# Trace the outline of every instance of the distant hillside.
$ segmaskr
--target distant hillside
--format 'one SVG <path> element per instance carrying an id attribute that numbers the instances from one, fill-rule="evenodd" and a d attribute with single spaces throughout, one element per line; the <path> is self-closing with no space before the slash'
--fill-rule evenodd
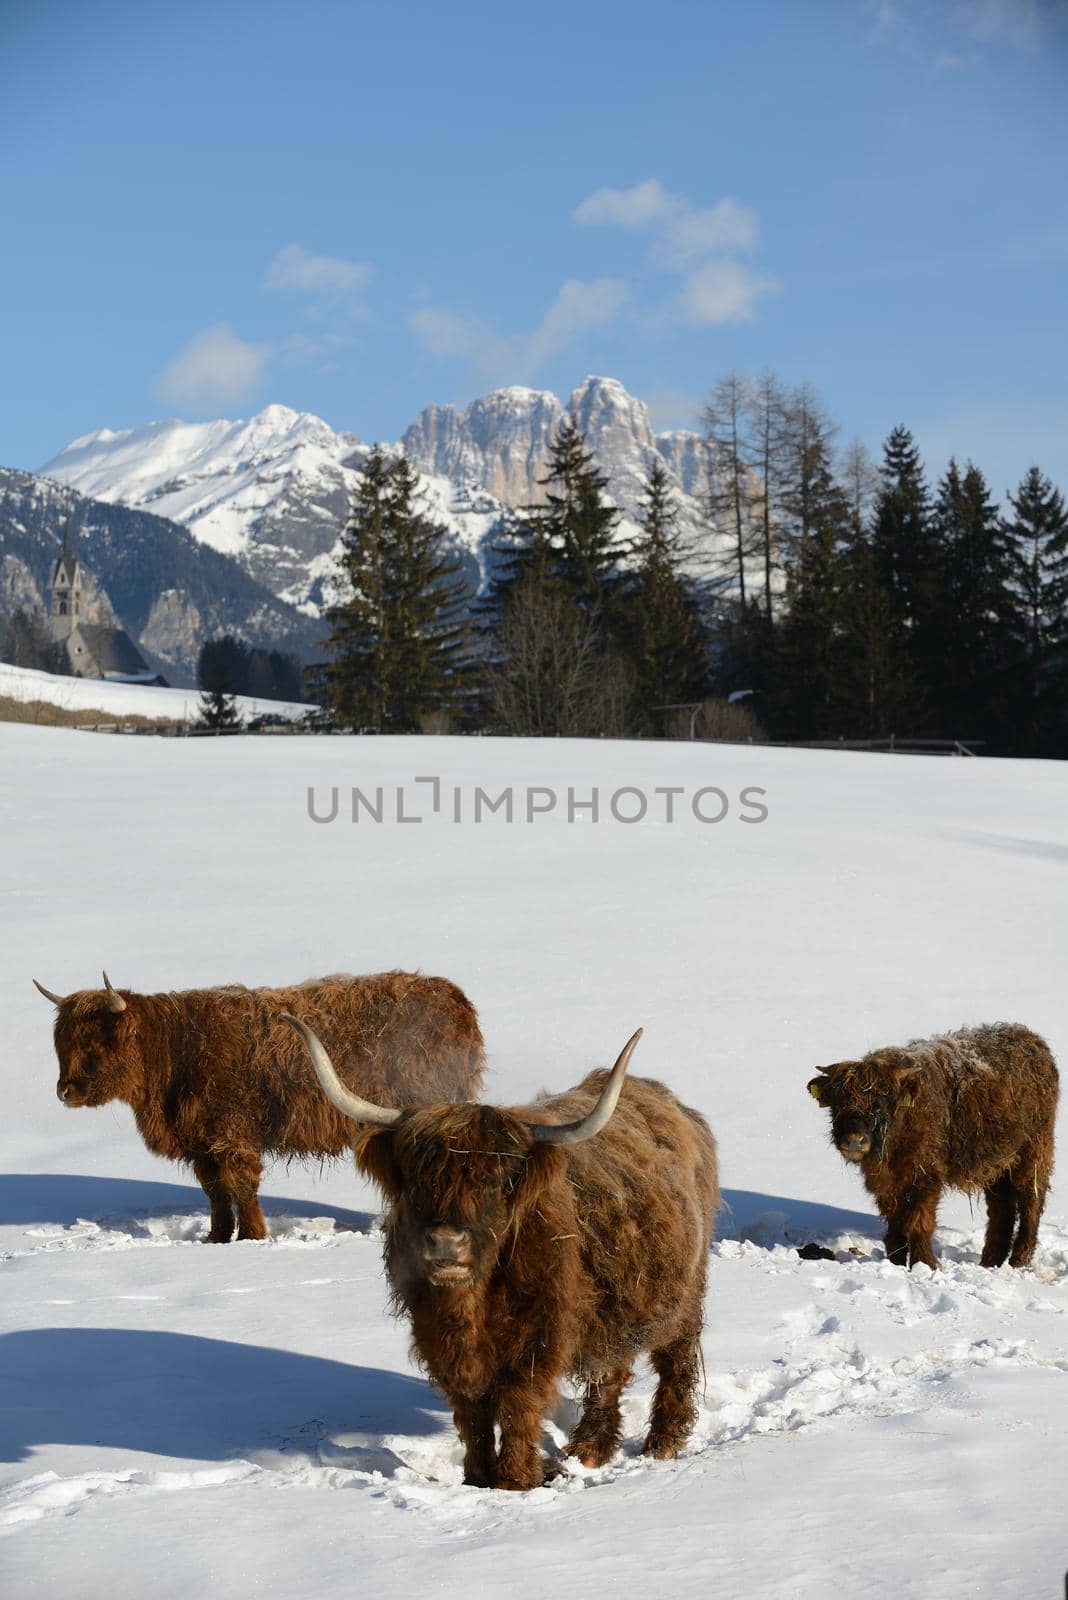
<path id="1" fill-rule="evenodd" d="M 193 685 L 199 648 L 206 639 L 230 631 L 254 645 L 290 652 L 303 661 L 315 659 L 324 624 L 276 597 L 235 560 L 198 541 L 188 530 L 164 518 L 123 505 L 94 500 L 37 475 L 0 467 L 0 617 L 26 606 L 47 609 L 52 568 L 62 543 L 64 522 L 69 508 L 77 552 L 90 583 L 88 598 L 95 620 L 119 623 L 137 642 L 146 658 L 175 685 Z"/>

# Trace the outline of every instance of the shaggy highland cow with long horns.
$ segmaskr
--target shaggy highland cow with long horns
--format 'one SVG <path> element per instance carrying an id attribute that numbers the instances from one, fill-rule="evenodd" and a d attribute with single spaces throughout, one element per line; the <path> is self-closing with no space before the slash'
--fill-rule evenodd
<path id="1" fill-rule="evenodd" d="M 446 979 L 396 971 L 367 976 L 336 975 L 278 989 L 232 986 L 156 994 L 115 990 L 104 973 L 104 989 L 60 995 L 34 984 L 56 1006 L 55 1045 L 60 1067 L 57 1095 L 66 1106 L 98 1106 L 117 1099 L 130 1105 L 143 1140 L 153 1153 L 190 1164 L 211 1205 L 210 1243 L 230 1241 L 237 1211 L 238 1239 L 264 1239 L 269 1235 L 258 1198 L 264 1156 L 331 1158 L 351 1149 L 356 1129 L 328 1103 L 309 1076 L 301 1047 L 278 1017 L 286 1008 L 319 1030 L 334 1050 L 343 1079 L 351 1088 L 394 1106 L 472 1099 L 480 1090 L 484 1047 L 475 1010 L 460 989 Z"/>
<path id="2" fill-rule="evenodd" d="M 831 1140 L 847 1162 L 857 1164 L 886 1224 L 885 1249 L 891 1262 L 937 1266 L 932 1244 L 938 1203 L 944 1186 L 985 1195 L 988 1219 L 981 1265 L 1024 1267 L 1032 1260 L 1053 1163 L 1058 1074 L 1048 1045 L 1023 1025 L 999 1023 L 953 1032 L 824 1067 L 808 1084 L 809 1093 L 831 1113 Z"/>
<path id="3" fill-rule="evenodd" d="M 339 1081 L 326 1050 L 305 1021 L 289 1018 L 305 1043 L 324 1091 L 341 1113 L 362 1125 L 353 1143 L 357 1164 L 387 1196 L 385 1263 L 395 1307 L 410 1317 L 415 1352 L 450 1402 L 465 1449 L 465 1483 L 522 1491 L 540 1484 L 547 1471 L 539 1448 L 542 1420 L 555 1404 L 560 1380 L 568 1375 L 586 1387 L 584 1407 L 566 1448 L 589 1467 L 605 1464 L 616 1450 L 621 1430 L 620 1398 L 637 1356 L 647 1351 L 659 1379 L 643 1450 L 660 1458 L 676 1455 L 695 1422 L 706 1267 L 718 1192 L 715 1142 L 704 1119 L 653 1080 L 623 1080 L 640 1032 L 630 1040 L 610 1073 L 591 1072 L 578 1087 L 518 1108 L 422 1106 L 390 1111 L 355 1096 Z"/>

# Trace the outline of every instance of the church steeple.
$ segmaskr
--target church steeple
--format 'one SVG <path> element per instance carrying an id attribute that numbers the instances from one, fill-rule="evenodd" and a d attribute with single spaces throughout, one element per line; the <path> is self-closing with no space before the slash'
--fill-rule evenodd
<path id="1" fill-rule="evenodd" d="M 63 549 L 53 568 L 50 616 L 50 629 L 53 640 L 61 642 L 67 639 L 81 614 L 82 602 L 82 579 L 80 566 L 74 551 L 71 513 L 68 506 L 65 527 Z"/>
<path id="2" fill-rule="evenodd" d="M 61 562 L 65 567 L 68 574 L 73 578 L 75 567 L 75 559 L 73 547 L 72 526 L 72 518 L 69 509 L 65 521 L 64 545 L 61 558 Z"/>

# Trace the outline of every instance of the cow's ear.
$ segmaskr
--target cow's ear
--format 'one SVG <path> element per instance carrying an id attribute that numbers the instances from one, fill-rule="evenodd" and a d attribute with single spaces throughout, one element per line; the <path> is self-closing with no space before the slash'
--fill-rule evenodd
<path id="1" fill-rule="evenodd" d="M 399 1198 L 402 1186 L 399 1169 L 396 1161 L 394 1132 L 393 1128 L 361 1127 L 353 1143 L 353 1151 L 357 1167 L 380 1188 L 385 1196 L 393 1203 Z"/>
<path id="2" fill-rule="evenodd" d="M 566 1161 L 563 1146 L 537 1143 L 531 1145 L 512 1190 L 513 1203 L 517 1216 L 533 1207 L 543 1190 L 561 1177 L 565 1169 Z"/>
<path id="3" fill-rule="evenodd" d="M 918 1065 L 906 1064 L 891 1068 L 891 1077 L 898 1092 L 897 1103 L 900 1107 L 907 1108 L 914 1104 L 914 1091 L 917 1079 L 921 1069 Z"/>
<path id="4" fill-rule="evenodd" d="M 825 1102 L 824 1092 L 825 1084 L 825 1079 L 818 1076 L 809 1080 L 807 1087 L 809 1093 L 817 1103 L 823 1105 Z"/>

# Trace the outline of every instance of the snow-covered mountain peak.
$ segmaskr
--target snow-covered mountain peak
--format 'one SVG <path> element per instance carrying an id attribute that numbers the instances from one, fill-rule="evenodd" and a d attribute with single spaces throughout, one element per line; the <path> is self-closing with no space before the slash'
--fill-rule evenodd
<path id="1" fill-rule="evenodd" d="M 103 429 L 73 441 L 41 471 L 99 499 L 147 509 L 187 526 L 200 540 L 239 559 L 280 598 L 315 607 L 333 570 L 332 554 L 349 509 L 366 448 L 354 434 L 338 432 L 317 415 L 272 402 L 251 418 L 188 423 L 173 419 L 117 431 Z M 463 549 L 485 569 L 483 545 L 504 506 L 519 507 L 543 501 L 545 469 L 554 436 L 566 415 L 573 415 L 608 482 L 608 494 L 632 521 L 642 500 L 649 469 L 658 455 L 665 460 L 683 495 L 682 512 L 696 523 L 708 461 L 699 435 L 653 435 L 647 406 L 614 377 L 587 376 L 571 395 L 566 408 L 553 392 L 521 385 L 506 386 L 474 399 L 465 408 L 432 403 L 419 413 L 399 442 L 423 478 L 427 503 Z"/>

